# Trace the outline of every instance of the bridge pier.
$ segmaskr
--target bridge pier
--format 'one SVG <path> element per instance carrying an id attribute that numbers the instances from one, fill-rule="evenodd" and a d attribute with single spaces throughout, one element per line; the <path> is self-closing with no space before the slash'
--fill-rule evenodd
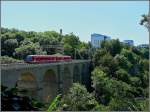
<path id="1" fill-rule="evenodd" d="M 80 61 L 75 61 L 59 63 L 39 64 L 28 64 L 16 65 L 10 66 L 2 65 L 1 74 L 1 84 L 8 87 L 8 88 L 12 88 L 16 86 L 19 88 L 24 89 L 28 89 L 31 93 L 27 94 L 31 97 L 37 98 L 37 100 L 45 102 L 49 102 L 54 99 L 57 95 L 61 93 L 62 95 L 67 94 L 68 91 L 71 86 L 72 86 L 73 82 L 78 82 L 84 84 L 86 84 L 86 80 L 88 73 L 89 69 L 88 67 L 90 63 L 90 61 L 88 60 L 78 60 Z M 37 85 L 35 85 L 32 81 L 34 82 L 35 81 Z M 35 92 L 35 93 L 33 92 L 34 90 Z M 31 80 L 31 84 L 30 82 Z"/>

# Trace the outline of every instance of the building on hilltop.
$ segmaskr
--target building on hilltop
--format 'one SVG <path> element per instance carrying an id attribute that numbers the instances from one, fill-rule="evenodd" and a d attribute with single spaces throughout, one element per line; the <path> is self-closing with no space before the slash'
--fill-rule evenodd
<path id="1" fill-rule="evenodd" d="M 92 34 L 91 35 L 91 42 L 92 46 L 96 48 L 100 48 L 101 46 L 101 41 L 108 40 L 110 40 L 112 38 L 108 36 L 95 33 L 94 33 Z"/>
<path id="2" fill-rule="evenodd" d="M 125 40 L 122 42 L 128 45 L 133 46 L 134 45 L 134 41 L 132 40 Z"/>
<path id="3" fill-rule="evenodd" d="M 136 47 L 140 48 L 149 48 L 149 44 L 141 44 Z"/>

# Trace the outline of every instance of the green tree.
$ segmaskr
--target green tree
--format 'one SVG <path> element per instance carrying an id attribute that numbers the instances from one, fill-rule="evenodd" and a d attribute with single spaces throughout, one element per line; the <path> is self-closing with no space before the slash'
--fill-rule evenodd
<path id="1" fill-rule="evenodd" d="M 81 42 L 80 41 L 79 47 L 82 49 L 86 49 L 90 48 L 89 43 Z"/>
<path id="2" fill-rule="evenodd" d="M 97 49 L 93 56 L 93 62 L 95 66 L 99 66 L 101 64 L 100 60 L 101 62 L 101 57 L 102 57 L 108 52 L 104 49 Z"/>
<path id="3" fill-rule="evenodd" d="M 133 86 L 137 87 L 141 86 L 141 81 L 139 77 L 130 77 L 130 84 Z"/>
<path id="4" fill-rule="evenodd" d="M 7 64 L 12 63 L 17 63 L 24 62 L 22 60 L 18 60 L 7 56 L 1 56 L 0 59 L 1 64 L 4 64 L 9 63 Z"/>
<path id="5" fill-rule="evenodd" d="M 137 100 L 135 104 L 137 109 L 137 110 L 142 111 L 149 111 L 149 100 L 147 99 L 141 99 L 143 100 L 139 99 L 141 100 Z"/>
<path id="6" fill-rule="evenodd" d="M 142 54 L 141 50 L 136 47 L 133 46 L 132 48 L 132 52 L 136 54 L 137 55 L 141 56 Z"/>
<path id="7" fill-rule="evenodd" d="M 132 98 L 133 96 L 131 92 L 130 93 L 131 89 L 131 86 L 124 82 L 110 78 L 101 70 L 102 69 L 97 68 L 92 72 L 92 78 L 93 88 L 94 86 L 96 96 L 98 100 L 102 103 L 103 103 L 102 99 L 103 99 L 105 103 L 103 104 L 108 104 L 112 96 L 113 97 L 119 97 L 117 98 L 121 97 L 119 98 L 124 97 L 128 97 Z"/>
<path id="8" fill-rule="evenodd" d="M 61 38 L 59 33 L 55 31 L 45 31 L 44 34 L 46 36 L 57 38 Z"/>
<path id="9" fill-rule="evenodd" d="M 30 31 L 25 34 L 27 34 L 26 37 L 30 39 L 36 36 L 38 34 L 34 31 Z"/>
<path id="10" fill-rule="evenodd" d="M 141 73 L 141 77 L 140 77 L 142 81 L 142 86 L 143 88 L 147 88 L 149 85 L 149 71 L 145 71 L 144 73 Z"/>
<path id="11" fill-rule="evenodd" d="M 4 42 L 3 50 L 5 50 L 5 55 L 12 56 L 13 56 L 13 52 L 16 50 L 14 49 L 18 47 L 18 43 L 16 39 L 9 39 Z"/>
<path id="12" fill-rule="evenodd" d="M 141 50 L 142 54 L 142 58 L 149 59 L 149 49 L 147 48 L 142 48 Z"/>
<path id="13" fill-rule="evenodd" d="M 1 34 L 5 34 L 5 33 L 9 32 L 9 29 L 7 28 L 1 27 Z"/>
<path id="14" fill-rule="evenodd" d="M 100 49 L 96 51 L 93 57 L 93 61 L 95 66 L 99 66 L 102 70 L 110 76 L 113 76 L 114 75 L 116 70 L 118 70 L 118 62 L 111 56 L 113 55 L 109 55 L 111 54 L 104 49 Z"/>
<path id="15" fill-rule="evenodd" d="M 113 56 L 115 56 L 115 55 L 120 53 L 122 49 L 122 45 L 123 46 L 117 38 L 116 40 L 106 41 L 102 41 L 101 46 L 101 47 L 105 49 L 109 52 L 111 52 L 109 53 Z"/>
<path id="16" fill-rule="evenodd" d="M 71 34 L 67 34 L 63 37 L 62 42 L 64 45 L 64 46 L 65 53 L 72 54 L 70 55 L 74 58 L 76 48 L 77 49 L 79 49 L 80 41 L 79 42 L 79 37 L 75 36 L 72 32 Z M 68 50 L 69 47 L 69 52 Z M 66 44 L 67 44 L 67 45 L 66 46 Z"/>
<path id="17" fill-rule="evenodd" d="M 48 37 L 41 36 L 39 39 L 40 46 L 41 45 L 57 45 L 59 43 L 57 39 L 53 37 L 50 37 L 46 36 Z"/>
<path id="18" fill-rule="evenodd" d="M 84 86 L 77 83 L 74 83 L 72 88 L 71 88 L 69 92 L 64 98 L 62 101 L 62 106 L 64 111 L 90 111 L 90 110 L 92 111 L 97 110 L 98 106 L 98 104 L 95 99 L 93 95 L 88 92 Z"/>
<path id="19" fill-rule="evenodd" d="M 148 22 L 150 22 L 149 18 L 150 20 L 150 15 L 143 14 L 142 17 L 143 17 L 140 22 L 140 25 L 143 25 L 148 28 L 149 31 L 150 28 L 150 23 Z"/>
<path id="20" fill-rule="evenodd" d="M 15 54 L 18 58 L 22 59 L 25 59 L 27 55 L 41 54 L 46 54 L 46 52 L 42 51 L 40 48 L 40 47 L 38 43 L 33 43 L 31 44 L 23 45 L 18 48 L 15 49 Z"/>
<path id="21" fill-rule="evenodd" d="M 26 38 L 25 40 L 20 42 L 21 46 L 33 44 L 33 43 L 30 39 Z"/>
<path id="22" fill-rule="evenodd" d="M 54 48 L 48 48 L 44 46 L 55 45 L 60 45 L 60 42 L 58 41 L 58 37 L 53 37 L 58 35 L 55 35 L 58 33 L 54 34 L 52 34 L 56 32 L 51 32 L 47 31 L 47 32 L 38 33 L 35 37 L 30 40 L 35 43 L 35 42 L 39 42 L 40 46 L 44 48 L 42 49 L 48 53 L 46 54 L 53 54 L 57 53 L 57 48 L 52 47 Z"/>
<path id="23" fill-rule="evenodd" d="M 68 55 L 73 56 L 72 51 L 73 53 L 73 49 L 72 46 L 66 43 L 65 45 L 64 43 L 64 51 L 66 55 Z"/>
<path id="24" fill-rule="evenodd" d="M 22 32 L 24 31 L 20 32 L 17 32 L 15 35 L 16 40 L 17 38 L 18 43 L 19 43 L 25 39 L 26 37 L 26 32 Z"/>
<path id="25" fill-rule="evenodd" d="M 133 64 L 137 64 L 138 60 L 140 59 L 138 55 L 134 54 L 131 50 L 124 49 L 121 51 L 121 55 L 125 56 L 128 60 L 130 62 Z"/>
<path id="26" fill-rule="evenodd" d="M 123 69 L 118 69 L 120 70 L 116 71 L 116 78 L 119 80 L 121 80 L 127 83 L 129 83 L 130 79 L 129 78 L 128 72 Z"/>
<path id="27" fill-rule="evenodd" d="M 84 59 L 89 59 L 90 57 L 89 50 L 87 49 L 81 48 L 79 51 L 80 56 Z"/>
<path id="28" fill-rule="evenodd" d="M 128 71 L 131 67 L 133 65 L 129 62 L 131 61 L 128 61 L 127 57 L 126 57 L 123 55 L 117 54 L 114 58 L 118 63 L 118 65 L 119 67 L 124 69 Z"/>
<path id="29" fill-rule="evenodd" d="M 137 108 L 133 102 L 134 101 L 129 100 L 131 99 L 126 98 L 122 99 L 123 98 L 112 98 L 109 104 L 109 110 L 114 111 L 133 111 L 133 110 L 137 111 Z"/>
<path id="30" fill-rule="evenodd" d="M 91 76 L 93 85 L 92 86 L 94 87 L 95 91 L 95 96 L 99 103 L 106 104 L 108 103 L 111 97 L 110 93 L 111 95 L 111 89 L 107 89 L 106 87 L 107 83 L 108 80 L 109 82 L 109 79 L 105 73 L 101 70 L 99 68 L 95 68 L 93 72 L 92 73 L 92 78 Z"/>
<path id="31" fill-rule="evenodd" d="M 141 71 L 149 71 L 149 60 L 145 59 L 143 59 L 139 61 L 139 63 Z"/>

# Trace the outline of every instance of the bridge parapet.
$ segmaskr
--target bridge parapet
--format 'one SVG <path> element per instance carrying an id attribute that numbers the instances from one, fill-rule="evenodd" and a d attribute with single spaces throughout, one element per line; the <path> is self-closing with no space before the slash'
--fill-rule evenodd
<path id="1" fill-rule="evenodd" d="M 13 69 L 29 68 L 36 67 L 45 67 L 50 66 L 61 65 L 65 64 L 63 65 L 72 64 L 83 63 L 87 63 L 91 61 L 89 60 L 74 60 L 72 61 L 67 62 L 63 61 L 54 63 L 50 63 L 36 64 L 32 64 L 22 63 L 8 64 L 1 64 L 1 68 L 2 70 Z"/>

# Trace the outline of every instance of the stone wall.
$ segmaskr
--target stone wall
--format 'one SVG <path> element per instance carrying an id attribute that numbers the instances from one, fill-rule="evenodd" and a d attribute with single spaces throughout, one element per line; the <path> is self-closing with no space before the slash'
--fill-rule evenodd
<path id="1" fill-rule="evenodd" d="M 86 78 L 88 74 L 89 69 L 89 65 L 90 61 L 82 61 L 84 62 L 61 63 L 49 64 L 37 65 L 26 65 L 14 66 L 11 67 L 9 66 L 2 67 L 1 72 L 1 80 L 2 85 L 6 86 L 10 88 L 16 87 L 21 91 L 17 94 L 22 95 L 26 95 L 37 99 L 44 102 L 48 102 L 54 99 L 59 93 L 64 94 L 66 94 L 71 86 L 72 86 L 73 82 L 78 82 L 84 84 L 86 84 Z M 26 90 L 25 93 L 21 92 L 25 90 Z"/>

